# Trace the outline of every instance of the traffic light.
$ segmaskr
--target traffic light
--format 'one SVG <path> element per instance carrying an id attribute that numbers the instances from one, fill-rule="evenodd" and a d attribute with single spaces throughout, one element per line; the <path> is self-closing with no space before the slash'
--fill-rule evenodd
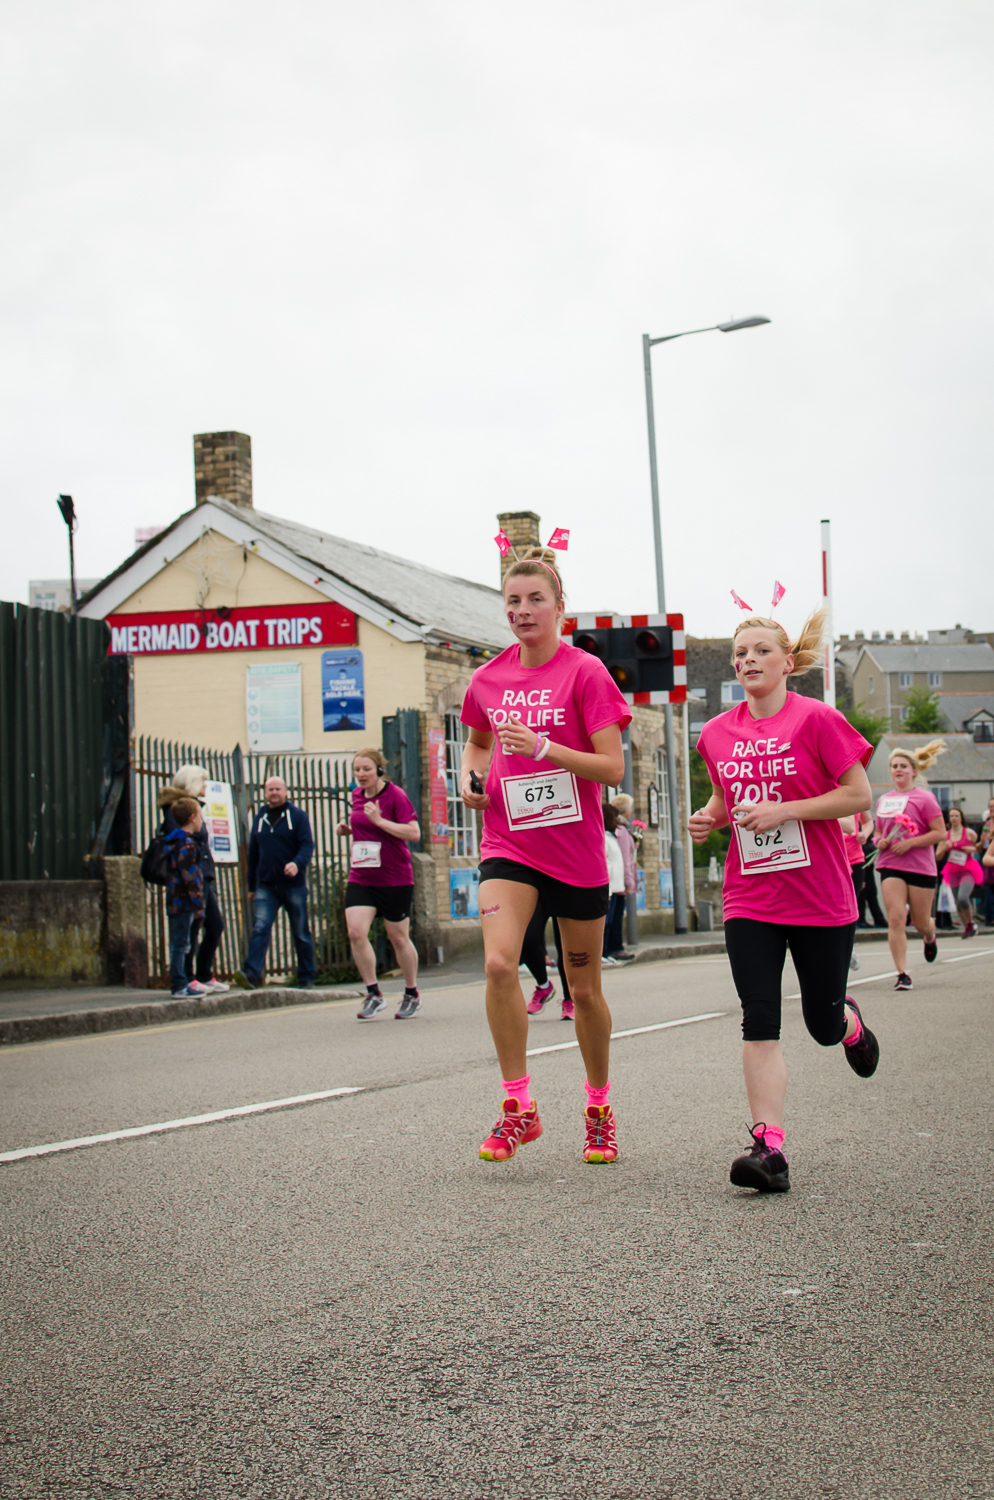
<path id="1" fill-rule="evenodd" d="M 582 616 L 566 623 L 563 637 L 575 647 L 586 651 L 602 660 L 618 687 L 632 702 L 684 702 L 686 694 L 685 642 L 682 615 L 662 616 Z"/>

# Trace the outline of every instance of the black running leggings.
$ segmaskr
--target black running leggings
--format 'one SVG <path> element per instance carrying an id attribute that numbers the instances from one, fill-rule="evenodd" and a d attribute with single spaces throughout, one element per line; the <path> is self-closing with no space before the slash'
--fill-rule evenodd
<path id="1" fill-rule="evenodd" d="M 548 918 L 540 898 L 524 937 L 520 961 L 526 964 L 538 985 L 543 987 L 548 981 L 546 954 L 545 931 Z M 563 955 L 562 940 L 558 921 L 553 917 L 552 922 L 563 1001 L 570 1001 L 570 994 Z"/>
<path id="2" fill-rule="evenodd" d="M 846 1029 L 844 1003 L 855 925 L 833 926 L 785 925 L 744 918 L 728 918 L 724 924 L 726 946 L 735 985 L 743 1010 L 742 1028 L 744 1041 L 778 1040 L 780 1035 L 782 973 L 788 948 L 798 977 L 805 1025 L 813 1038 L 822 1046 L 834 1046 L 841 1041 Z"/>

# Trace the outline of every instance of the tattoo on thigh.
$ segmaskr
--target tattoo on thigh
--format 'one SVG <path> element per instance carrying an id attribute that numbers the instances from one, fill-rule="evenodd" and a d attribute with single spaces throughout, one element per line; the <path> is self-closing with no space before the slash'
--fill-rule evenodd
<path id="1" fill-rule="evenodd" d="M 480 912 L 481 918 L 494 914 L 500 910 L 499 904 L 496 904 L 490 907 L 481 907 Z"/>
<path id="2" fill-rule="evenodd" d="M 590 961 L 590 955 L 586 952 L 575 952 L 569 951 L 567 956 L 570 964 L 573 968 L 578 968 L 585 967 Z"/>

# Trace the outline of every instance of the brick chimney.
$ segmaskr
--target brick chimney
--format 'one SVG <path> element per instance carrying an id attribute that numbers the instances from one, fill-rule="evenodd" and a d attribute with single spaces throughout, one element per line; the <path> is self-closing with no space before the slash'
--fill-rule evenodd
<path id="1" fill-rule="evenodd" d="M 529 548 L 541 546 L 540 535 L 541 517 L 532 511 L 499 513 L 497 520 L 520 558 Z M 502 585 L 507 572 L 515 560 L 510 553 L 500 559 L 500 580 Z"/>
<path id="2" fill-rule="evenodd" d="M 196 504 L 201 504 L 210 496 L 217 496 L 244 508 L 253 508 L 251 444 L 251 436 L 237 432 L 217 432 L 194 435 L 195 484 Z"/>

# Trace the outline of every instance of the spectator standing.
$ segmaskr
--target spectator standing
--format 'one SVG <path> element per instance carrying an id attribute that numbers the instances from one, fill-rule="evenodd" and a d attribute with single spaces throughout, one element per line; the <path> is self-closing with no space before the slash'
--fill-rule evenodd
<path id="1" fill-rule="evenodd" d="M 982 919 L 987 926 L 994 926 L 994 858 L 990 859 L 986 858 L 994 849 L 994 797 L 989 802 L 988 815 L 982 826 L 980 840 L 981 862 L 984 873 Z"/>
<path id="2" fill-rule="evenodd" d="M 280 776 L 269 777 L 264 785 L 265 807 L 254 816 L 250 835 L 247 879 L 249 898 L 254 904 L 254 922 L 244 966 L 232 976 L 243 989 L 257 989 L 262 979 L 272 927 L 281 906 L 287 912 L 297 956 L 297 988 L 312 989 L 316 974 L 314 947 L 308 923 L 306 869 L 314 853 L 314 840 L 307 813 L 289 801 L 286 783 Z"/>
<path id="3" fill-rule="evenodd" d="M 208 993 L 205 986 L 187 977 L 187 962 L 193 925 L 204 918 L 204 882 L 196 836 L 204 821 L 200 807 L 194 798 L 182 797 L 173 802 L 171 809 L 174 826 L 164 839 L 169 861 L 169 873 L 166 890 L 167 912 L 169 929 L 171 993 L 174 998 L 200 997 Z"/>
<path id="4" fill-rule="evenodd" d="M 636 857 L 637 851 L 637 841 L 631 822 L 634 809 L 634 800 L 628 793 L 620 793 L 611 800 L 610 805 L 617 811 L 618 819 L 615 835 L 622 853 L 624 865 L 625 896 L 636 895 L 638 890 Z M 612 955 L 617 959 L 630 959 L 635 955 L 625 950 L 624 929 L 622 922 L 620 947 Z"/>
<path id="5" fill-rule="evenodd" d="M 204 888 L 204 917 L 193 924 L 186 961 L 188 983 L 195 979 L 209 992 L 227 992 L 230 987 L 216 978 L 213 971 L 217 952 L 225 925 L 217 893 L 216 874 L 206 822 L 201 818 L 197 831 L 192 835 L 197 845 Z M 170 785 L 162 789 L 157 800 L 163 813 L 162 832 L 166 836 L 176 829 L 173 807 L 180 798 L 193 798 L 203 807 L 208 779 L 206 770 L 199 765 L 187 764 L 179 767 Z"/>

